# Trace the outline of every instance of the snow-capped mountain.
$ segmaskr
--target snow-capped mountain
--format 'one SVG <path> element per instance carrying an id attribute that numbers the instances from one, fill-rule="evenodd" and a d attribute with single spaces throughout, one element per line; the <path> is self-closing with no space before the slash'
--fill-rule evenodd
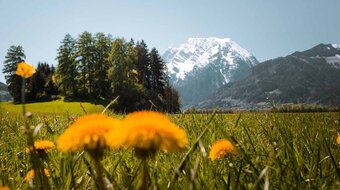
<path id="1" fill-rule="evenodd" d="M 212 38 L 189 38 L 187 42 L 177 47 L 172 47 L 165 51 L 163 58 L 167 65 L 171 82 L 178 90 L 184 107 L 189 107 L 200 99 L 216 91 L 221 86 L 230 82 L 242 79 L 249 73 L 251 68 L 258 63 L 255 57 L 253 56 L 246 50 L 241 47 L 235 42 L 228 38 L 219 39 L 221 38 L 210 37 Z"/>

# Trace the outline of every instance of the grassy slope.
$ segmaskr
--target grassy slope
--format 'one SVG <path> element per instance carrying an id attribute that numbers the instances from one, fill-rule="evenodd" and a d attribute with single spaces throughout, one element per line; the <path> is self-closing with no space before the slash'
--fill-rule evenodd
<path id="1" fill-rule="evenodd" d="M 26 109 L 28 112 L 37 113 L 47 113 L 64 114 L 68 113 L 75 114 L 83 114 L 84 112 L 80 105 L 82 105 L 84 108 L 88 113 L 100 112 L 105 108 L 101 105 L 96 105 L 91 103 L 85 102 L 66 102 L 59 100 L 57 101 L 47 102 L 43 102 L 26 104 Z M 11 113 L 21 113 L 22 111 L 22 106 L 23 105 L 19 104 L 16 105 L 10 102 L 0 102 L 0 110 L 3 110 L 2 109 Z"/>

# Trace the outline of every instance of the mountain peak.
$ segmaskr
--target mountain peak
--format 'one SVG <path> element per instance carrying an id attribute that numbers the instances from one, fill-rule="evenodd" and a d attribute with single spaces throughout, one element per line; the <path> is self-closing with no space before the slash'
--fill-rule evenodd
<path id="1" fill-rule="evenodd" d="M 192 105 L 192 103 L 208 94 L 213 92 L 221 86 L 230 82 L 242 79 L 247 75 L 248 75 L 252 67 L 258 63 L 255 57 L 229 38 L 222 38 L 210 37 L 208 38 L 190 38 L 184 43 L 174 48 L 169 48 L 163 55 L 163 59 L 167 65 L 168 71 L 169 71 L 170 81 L 179 92 L 184 107 Z"/>
<path id="2" fill-rule="evenodd" d="M 211 42 L 215 41 L 214 42 L 224 43 L 228 43 L 232 40 L 229 38 L 221 38 L 213 37 L 209 37 L 207 38 L 188 38 L 188 43 L 193 43 L 202 42 L 206 42 L 204 43 L 211 41 Z"/>
<path id="3" fill-rule="evenodd" d="M 173 47 L 166 50 L 162 57 L 167 64 L 171 76 L 178 80 L 182 80 L 191 72 L 196 68 L 196 69 L 205 67 L 219 58 L 221 64 L 223 64 L 226 66 L 230 66 L 235 65 L 235 61 L 236 59 L 245 61 L 251 59 L 251 66 L 255 65 L 257 62 L 255 58 L 251 54 L 229 38 L 207 37 L 209 38 L 189 38 L 186 43 L 184 43 L 177 47 Z"/>
<path id="4" fill-rule="evenodd" d="M 213 37 L 209 37 L 207 38 L 189 38 L 187 42 L 189 43 L 187 44 L 202 46 L 207 48 L 215 46 L 230 46 L 231 50 L 236 51 L 244 57 L 251 57 L 252 55 L 246 50 L 233 41 L 229 38 L 221 38 Z"/>
<path id="5" fill-rule="evenodd" d="M 336 56 L 338 53 L 339 55 L 340 45 L 336 44 L 325 44 L 321 43 L 321 44 L 315 46 L 310 49 L 303 51 L 298 51 L 292 54 L 294 56 L 299 56 L 314 57 L 312 56 L 325 57 Z"/>

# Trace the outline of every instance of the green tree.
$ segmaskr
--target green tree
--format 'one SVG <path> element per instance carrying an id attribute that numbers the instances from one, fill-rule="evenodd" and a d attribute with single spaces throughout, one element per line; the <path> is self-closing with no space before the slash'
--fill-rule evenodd
<path id="1" fill-rule="evenodd" d="M 165 93 L 165 111 L 169 113 L 178 113 L 180 110 L 180 98 L 177 90 L 170 86 L 170 85 L 166 85 L 164 93 Z"/>
<path id="2" fill-rule="evenodd" d="M 166 79 L 167 76 L 165 71 L 166 67 L 166 66 L 158 52 L 156 48 L 153 48 L 150 53 L 150 68 L 151 72 L 150 81 L 152 90 L 153 90 L 159 94 L 164 95 L 164 90 Z"/>
<path id="3" fill-rule="evenodd" d="M 29 81 L 28 88 L 27 100 L 30 101 L 38 101 L 51 100 L 51 96 L 57 94 L 58 92 L 56 87 L 53 81 L 53 77 L 55 70 L 53 66 L 51 68 L 48 63 L 44 62 L 39 62 L 37 67 L 36 72 L 30 79 Z"/>
<path id="4" fill-rule="evenodd" d="M 76 52 L 75 41 L 70 34 L 66 34 L 60 46 L 57 51 L 57 57 L 58 65 L 56 73 L 56 79 L 60 84 L 60 88 L 63 95 L 68 96 L 74 97 L 77 96 L 78 87 L 76 78 L 77 79 L 79 74 L 78 74 L 76 62 Z"/>
<path id="5" fill-rule="evenodd" d="M 124 63 L 125 56 L 126 52 L 126 47 L 124 43 L 125 43 L 123 39 L 117 39 L 113 41 L 111 50 L 109 55 L 108 60 L 110 64 L 110 69 L 109 67 L 108 73 L 109 81 L 110 81 L 113 94 L 115 94 L 115 90 L 120 86 L 124 84 L 124 81 L 126 77 L 126 69 Z"/>
<path id="6" fill-rule="evenodd" d="M 24 61 L 26 57 L 24 53 L 22 46 L 14 46 L 14 45 L 9 48 L 5 57 L 3 72 L 5 76 L 6 84 L 7 84 L 9 93 L 13 96 L 14 100 L 14 102 L 20 102 L 21 100 L 21 93 L 22 79 L 21 77 L 16 75 L 15 73 L 17 68 L 17 64 Z"/>
<path id="7" fill-rule="evenodd" d="M 90 32 L 84 31 L 79 37 L 76 44 L 77 46 L 77 57 L 78 67 L 80 74 L 80 84 L 81 92 L 83 96 L 92 96 L 93 94 L 94 87 L 95 73 L 95 41 Z"/>
<path id="8" fill-rule="evenodd" d="M 152 72 L 151 74 L 150 67 L 150 56 L 147 47 L 146 43 L 142 40 L 141 42 L 137 42 L 136 46 L 135 47 L 137 55 L 137 61 L 136 66 L 137 64 L 137 70 L 139 74 L 139 81 L 147 90 L 151 89 L 151 83 L 150 79 Z"/>
<path id="9" fill-rule="evenodd" d="M 108 80 L 107 79 L 107 72 L 109 68 L 109 63 L 108 59 L 112 46 L 112 38 L 110 35 L 106 36 L 105 34 L 101 33 L 97 33 L 95 36 L 95 57 L 94 62 L 95 60 L 94 67 L 95 67 L 94 72 L 95 77 L 94 78 L 94 88 L 93 92 L 94 94 L 93 96 L 99 97 L 103 97 L 107 98 L 109 94 L 108 92 L 110 88 L 110 84 Z"/>
<path id="10" fill-rule="evenodd" d="M 121 112 L 130 112 L 142 108 L 144 104 L 143 99 L 143 86 L 138 83 L 138 72 L 136 66 L 136 52 L 134 48 L 131 43 L 127 43 L 122 39 L 117 39 L 113 42 L 111 51 L 109 56 L 110 68 L 108 72 L 109 79 L 111 82 L 112 94 L 112 98 L 119 96 L 119 98 L 114 107 L 115 110 Z"/>
<path id="11" fill-rule="evenodd" d="M 45 84 L 45 90 L 47 95 L 50 96 L 54 95 L 58 95 L 59 93 L 55 78 L 56 76 L 56 70 L 54 66 L 52 65 L 51 64 L 50 71 L 50 72 L 47 78 L 47 80 Z"/>
<path id="12" fill-rule="evenodd" d="M 157 51 L 156 48 L 153 48 L 150 53 L 149 56 L 149 64 L 148 62 L 149 68 L 150 77 L 148 78 L 150 86 L 148 90 L 147 95 L 148 99 L 152 102 L 152 108 L 159 110 L 166 110 L 165 102 L 164 98 L 165 94 L 165 82 L 166 76 L 165 71 L 166 67 L 160 56 Z"/>

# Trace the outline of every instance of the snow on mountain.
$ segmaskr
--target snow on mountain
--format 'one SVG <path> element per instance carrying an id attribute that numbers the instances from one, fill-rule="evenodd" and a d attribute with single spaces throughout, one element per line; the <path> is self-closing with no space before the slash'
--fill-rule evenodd
<path id="1" fill-rule="evenodd" d="M 334 56 L 325 57 L 326 62 L 333 66 L 335 68 L 340 69 L 340 55 L 337 54 Z"/>
<path id="2" fill-rule="evenodd" d="M 258 63 L 255 57 L 253 56 L 246 50 L 241 47 L 235 42 L 228 38 L 222 38 L 211 37 L 209 38 L 190 38 L 184 43 L 176 47 L 172 47 L 165 51 L 162 57 L 165 62 L 166 62 L 171 82 L 179 92 L 182 102 L 184 108 L 189 107 L 197 101 L 211 93 L 215 92 L 218 88 L 230 82 L 242 79 L 250 73 L 251 68 Z"/>
<path id="3" fill-rule="evenodd" d="M 164 53 L 163 58 L 167 64 L 169 72 L 172 77 L 176 77 L 174 81 L 180 80 L 178 79 L 184 80 L 188 73 L 189 73 L 195 69 L 202 68 L 206 66 L 220 58 L 220 62 L 225 67 L 230 67 L 230 69 L 236 69 L 237 66 L 234 59 L 243 60 L 252 60 L 250 64 L 255 65 L 257 62 L 255 58 L 246 50 L 241 47 L 235 42 L 228 38 L 221 38 L 212 37 L 208 38 L 189 38 L 187 42 L 181 45 L 177 48 L 170 48 Z M 221 73 L 225 79 L 227 84 L 229 79 L 228 73 Z"/>
<path id="4" fill-rule="evenodd" d="M 332 46 L 336 49 L 340 49 L 340 45 L 338 44 L 332 44 Z"/>

